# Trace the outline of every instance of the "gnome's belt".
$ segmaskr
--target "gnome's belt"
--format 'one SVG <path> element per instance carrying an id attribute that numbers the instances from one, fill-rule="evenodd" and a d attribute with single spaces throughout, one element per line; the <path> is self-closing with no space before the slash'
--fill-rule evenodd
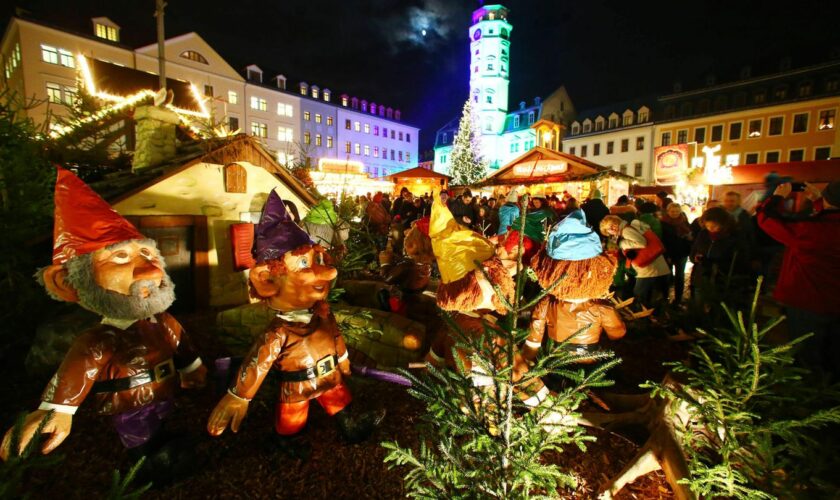
<path id="1" fill-rule="evenodd" d="M 315 366 L 300 370 L 294 371 L 282 371 L 278 373 L 282 382 L 300 382 L 318 378 L 324 376 L 328 375 L 335 371 L 339 359 L 334 355 L 328 355 L 317 362 Z"/>
<path id="2" fill-rule="evenodd" d="M 123 391 L 154 382 L 162 382 L 174 376 L 176 372 L 173 359 L 170 358 L 156 365 L 151 369 L 142 371 L 132 376 L 109 380 L 96 382 L 91 390 L 95 393 L 106 393 Z"/>

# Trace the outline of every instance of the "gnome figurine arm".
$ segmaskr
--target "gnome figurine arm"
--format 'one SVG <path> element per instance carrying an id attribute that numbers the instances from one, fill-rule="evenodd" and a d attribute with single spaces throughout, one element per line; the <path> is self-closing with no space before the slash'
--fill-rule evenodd
<path id="1" fill-rule="evenodd" d="M 521 351 L 525 360 L 531 363 L 535 360 L 542 343 L 547 326 L 547 315 L 551 300 L 550 296 L 545 296 L 537 305 L 533 311 L 531 317 L 531 322 L 529 326 L 529 334 Z"/>

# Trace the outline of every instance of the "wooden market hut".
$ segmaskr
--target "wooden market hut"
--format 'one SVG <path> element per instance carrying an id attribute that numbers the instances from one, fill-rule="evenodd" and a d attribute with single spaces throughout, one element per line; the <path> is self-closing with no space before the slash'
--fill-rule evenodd
<path id="1" fill-rule="evenodd" d="M 410 192 L 416 196 L 422 196 L 433 191 L 433 189 L 438 188 L 444 190 L 448 189 L 449 183 L 452 177 L 421 167 L 418 167 L 389 175 L 384 178 L 394 183 L 394 195 L 398 196 L 403 187 L 407 187 Z"/>
<path id="2" fill-rule="evenodd" d="M 592 196 L 597 190 L 607 205 L 613 204 L 619 196 L 628 194 L 630 185 L 634 182 L 635 178 L 573 155 L 537 146 L 502 167 L 496 172 L 477 184 L 478 187 L 492 187 L 495 197 L 504 196 L 515 186 L 525 186 L 530 195 L 541 195 L 562 194 L 565 190 L 580 201 Z"/>

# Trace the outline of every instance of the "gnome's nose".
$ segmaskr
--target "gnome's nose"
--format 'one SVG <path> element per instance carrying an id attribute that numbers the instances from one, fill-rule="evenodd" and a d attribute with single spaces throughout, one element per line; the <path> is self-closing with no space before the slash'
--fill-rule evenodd
<path id="1" fill-rule="evenodd" d="M 337 275 L 337 269 L 331 266 L 321 265 L 318 270 L 317 274 L 319 279 L 327 281 L 332 281 Z"/>
<path id="2" fill-rule="evenodd" d="M 155 264 L 142 257 L 135 265 L 133 272 L 133 277 L 135 281 L 140 280 L 160 280 L 163 276 L 163 270 Z"/>

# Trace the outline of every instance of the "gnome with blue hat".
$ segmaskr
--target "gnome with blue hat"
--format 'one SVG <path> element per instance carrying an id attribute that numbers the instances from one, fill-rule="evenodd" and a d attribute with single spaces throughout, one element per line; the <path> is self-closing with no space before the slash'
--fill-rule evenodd
<path id="1" fill-rule="evenodd" d="M 543 341 L 546 331 L 551 339 L 556 342 L 568 341 L 571 348 L 578 354 L 587 355 L 598 342 L 603 330 L 612 341 L 625 336 L 626 328 L 618 313 L 607 299 L 616 267 L 616 261 L 603 254 L 600 238 L 596 232 L 586 224 L 586 216 L 582 210 L 575 210 L 549 232 L 545 247 L 531 260 L 531 266 L 543 288 L 547 288 L 563 277 L 547 296 L 540 301 L 533 311 L 529 334 L 522 352 L 523 356 L 529 360 L 535 359 Z"/>
<path id="2" fill-rule="evenodd" d="M 249 405 L 269 371 L 279 371 L 280 388 L 275 417 L 276 438 L 282 450 L 297 458 L 307 458 L 309 446 L 296 437 L 306 425 L 310 400 L 316 400 L 329 415 L 336 417 L 343 435 L 349 442 L 357 442 L 367 437 L 384 417 L 384 411 L 355 416 L 350 411 L 352 396 L 343 379 L 351 374 L 347 348 L 326 299 L 337 271 L 330 263 L 324 248 L 312 242 L 309 236 L 290 217 L 281 198 L 273 191 L 268 198 L 259 223 L 256 227 L 252 252 L 256 263 L 250 272 L 251 292 L 277 313 L 266 332 L 258 337 L 245 357 L 232 386 L 210 415 L 207 428 L 211 435 L 220 436 L 229 425 L 233 432 L 237 432 Z"/>

